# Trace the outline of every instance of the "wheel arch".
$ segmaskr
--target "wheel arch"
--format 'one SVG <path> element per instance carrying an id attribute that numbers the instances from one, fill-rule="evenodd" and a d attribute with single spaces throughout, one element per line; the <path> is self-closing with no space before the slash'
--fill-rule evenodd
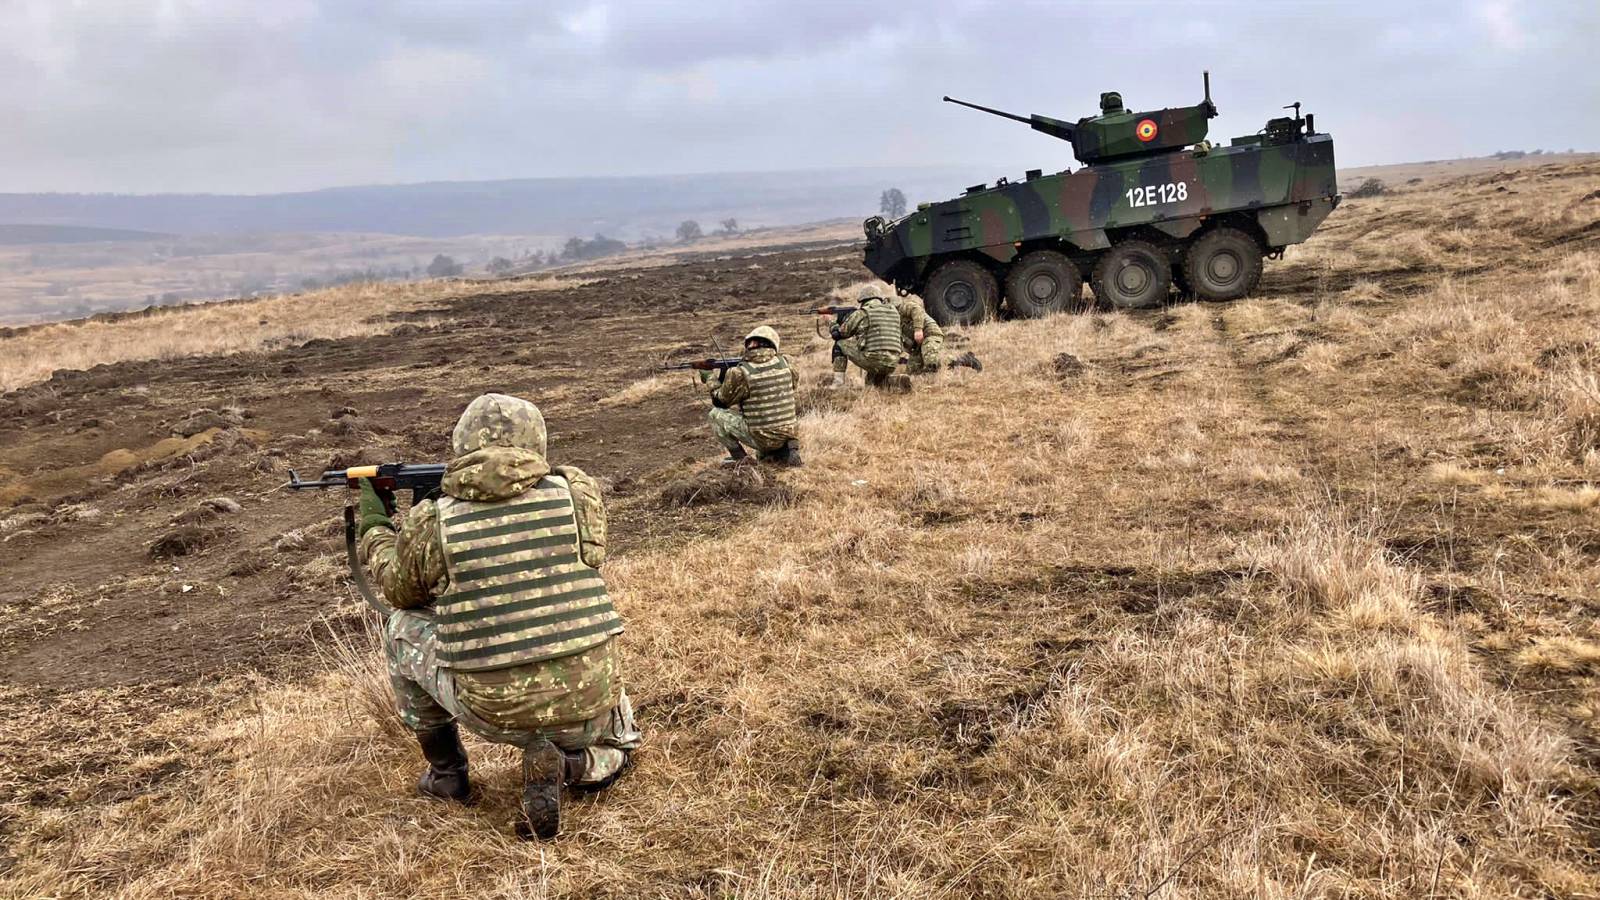
<path id="1" fill-rule="evenodd" d="M 1208 217 L 1204 224 L 1186 239 L 1183 243 L 1188 245 L 1208 233 L 1224 228 L 1231 228 L 1243 233 L 1255 241 L 1265 255 L 1271 249 L 1267 235 L 1254 214 L 1240 211 Z"/>
<path id="2" fill-rule="evenodd" d="M 914 280 L 908 292 L 922 295 L 933 276 L 941 267 L 950 262 L 963 261 L 975 263 L 986 269 L 998 282 L 1002 282 L 1010 265 L 999 263 L 994 257 L 976 250 L 962 250 L 925 257 L 913 276 Z M 900 281 L 894 281 L 897 287 L 901 286 Z"/>

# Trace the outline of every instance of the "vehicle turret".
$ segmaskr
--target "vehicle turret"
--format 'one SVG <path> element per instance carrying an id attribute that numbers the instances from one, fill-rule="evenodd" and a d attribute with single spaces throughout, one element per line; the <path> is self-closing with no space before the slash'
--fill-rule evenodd
<path id="1" fill-rule="evenodd" d="M 1192 106 L 1137 112 L 1126 110 L 1121 94 L 1114 91 L 1101 94 L 1101 115 L 1081 119 L 1073 123 L 1039 115 L 1021 116 L 945 96 L 943 100 L 1030 125 L 1035 130 L 1072 143 L 1075 157 L 1086 166 L 1184 149 L 1206 139 L 1209 119 L 1217 116 L 1217 109 L 1210 96 L 1209 73 L 1204 74 L 1205 97 L 1200 103 Z"/>
<path id="2" fill-rule="evenodd" d="M 1023 116 L 950 98 L 944 100 L 1017 122 L 1069 144 L 1083 166 L 1077 170 L 1029 168 L 1021 181 L 1006 178 L 972 186 L 951 200 L 918 203 L 911 213 L 893 221 L 876 216 L 864 221 L 863 261 L 867 269 L 902 293 L 920 295 L 929 314 L 942 324 L 975 324 L 1003 312 L 1026 318 L 1088 308 L 1082 288 L 1091 286 L 1095 305 L 1131 310 L 1160 306 L 1174 295 L 1218 302 L 1249 296 L 1262 276 L 1264 259 L 1281 257 L 1286 247 L 1306 241 L 1339 203 L 1333 140 L 1293 103 L 1258 131 L 1225 141 L 1208 139 L 1209 121 L 1217 115 L 1206 73 L 1202 102 L 1189 106 L 1134 112 L 1119 91 L 1101 93 L 1098 114 L 1071 122 L 1040 115 Z"/>

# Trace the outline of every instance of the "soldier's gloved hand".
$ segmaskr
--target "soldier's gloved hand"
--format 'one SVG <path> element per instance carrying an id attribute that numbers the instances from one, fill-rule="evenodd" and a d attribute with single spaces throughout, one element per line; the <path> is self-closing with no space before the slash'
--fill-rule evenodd
<path id="1" fill-rule="evenodd" d="M 698 373 L 697 373 L 702 384 L 709 384 L 711 377 L 711 371 L 708 369 L 698 370 Z"/>
<path id="2" fill-rule="evenodd" d="M 843 335 L 840 327 L 836 324 L 830 328 L 830 335 L 832 339 L 837 342 L 843 339 Z"/>
<path id="3" fill-rule="evenodd" d="M 394 494 L 387 490 L 380 492 L 369 478 L 360 478 L 357 524 L 357 536 L 363 536 L 373 528 L 382 527 L 393 529 L 391 511 L 394 507 Z"/>

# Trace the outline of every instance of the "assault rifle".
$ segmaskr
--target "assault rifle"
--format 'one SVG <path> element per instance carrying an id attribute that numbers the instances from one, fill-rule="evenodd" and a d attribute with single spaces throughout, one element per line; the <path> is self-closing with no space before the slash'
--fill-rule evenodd
<path id="1" fill-rule="evenodd" d="M 394 491 L 411 490 L 413 505 L 437 494 L 447 467 L 443 464 L 413 464 L 394 463 L 325 470 L 316 481 L 302 480 L 295 470 L 290 469 L 290 481 L 286 486 L 293 490 L 338 488 L 359 489 L 361 479 L 370 479 L 391 513 L 394 513 L 393 498 Z"/>
<path id="2" fill-rule="evenodd" d="M 680 370 L 717 371 L 720 375 L 724 375 L 728 369 L 739 366 L 745 361 L 741 358 L 709 358 L 678 363 L 663 363 L 661 367 L 664 371 Z"/>
<path id="3" fill-rule="evenodd" d="M 361 479 L 370 479 L 390 516 L 396 513 L 395 491 L 410 490 L 412 505 L 438 495 L 446 466 L 442 464 L 404 464 L 394 463 L 325 470 L 316 481 L 302 480 L 295 470 L 290 469 L 290 480 L 286 487 L 295 490 L 341 488 L 359 490 Z M 382 616 L 387 616 L 392 609 L 380 600 L 368 579 L 357 548 L 356 504 L 345 504 L 344 512 L 346 556 L 352 580 L 365 602 Z"/>
<path id="4" fill-rule="evenodd" d="M 662 363 L 662 371 L 691 370 L 706 372 L 716 371 L 719 382 L 725 380 L 727 371 L 740 365 L 745 361 L 741 358 L 727 357 L 716 357 L 677 363 Z M 721 406 L 714 398 L 712 404 Z"/>
<path id="5" fill-rule="evenodd" d="M 823 316 L 834 316 L 837 322 L 842 323 L 851 314 L 858 311 L 859 307 L 854 306 L 830 305 L 815 308 L 813 311 L 816 315 Z"/>
<path id="6" fill-rule="evenodd" d="M 846 319 L 852 314 L 858 311 L 859 307 L 855 306 L 833 305 L 816 307 L 812 312 L 820 317 L 834 316 L 834 327 L 842 326 Z M 833 339 L 831 334 L 823 331 L 821 318 L 816 323 L 815 330 L 818 336 L 829 340 Z M 837 348 L 834 353 L 838 353 Z"/>

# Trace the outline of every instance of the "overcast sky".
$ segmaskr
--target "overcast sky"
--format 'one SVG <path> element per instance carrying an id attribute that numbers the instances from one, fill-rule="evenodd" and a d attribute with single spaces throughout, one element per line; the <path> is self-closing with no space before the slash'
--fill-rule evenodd
<path id="1" fill-rule="evenodd" d="M 0 191 L 264 192 L 379 182 L 923 164 L 975 164 L 996 174 L 1072 163 L 1068 147 L 1017 126 L 938 102 L 944 93 L 1011 110 L 1073 119 L 1093 113 L 1100 90 L 1119 89 L 1136 110 L 1198 102 L 1201 68 L 1210 68 L 1221 117 L 1212 124 L 1212 138 L 1253 132 L 1283 105 L 1299 99 L 1336 138 L 1340 164 L 1355 165 L 1486 154 L 1502 148 L 1600 149 L 1600 0 L 1409 2 L 1405 0 L 1259 0 L 1067 2 L 924 0 L 909 3 L 607 0 L 0 0 Z"/>

